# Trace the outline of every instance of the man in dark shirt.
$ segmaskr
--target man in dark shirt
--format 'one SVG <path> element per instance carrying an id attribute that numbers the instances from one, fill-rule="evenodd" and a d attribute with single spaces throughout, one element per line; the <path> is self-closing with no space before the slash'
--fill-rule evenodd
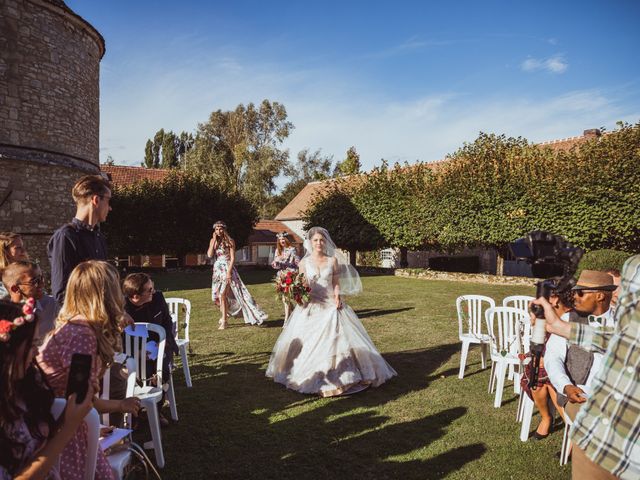
<path id="1" fill-rule="evenodd" d="M 76 214 L 72 221 L 55 231 L 48 244 L 48 256 L 51 268 L 51 284 L 52 294 L 60 307 L 64 301 L 64 296 L 68 279 L 73 269 L 80 263 L 87 260 L 107 260 L 107 250 L 105 238 L 100 231 L 99 224 L 105 221 L 111 209 L 109 202 L 111 198 L 111 191 L 109 182 L 99 175 L 88 175 L 81 178 L 74 186 L 72 190 L 72 195 L 77 207 Z"/>
<path id="2" fill-rule="evenodd" d="M 172 318 L 167 304 L 162 293 L 155 290 L 153 280 L 146 273 L 134 273 L 128 275 L 123 282 L 123 292 L 125 296 L 125 310 L 133 319 L 137 323 L 150 323 L 163 327 L 166 334 L 165 350 L 162 365 L 162 381 L 164 386 L 169 382 L 171 373 L 171 365 L 173 361 L 173 355 L 180 352 L 176 342 Z M 156 372 L 156 361 L 147 360 L 146 372 Z M 159 412 L 161 425 L 165 427 L 169 424 L 168 420 Z M 154 332 L 149 332 L 149 339 L 156 342 L 159 340 Z M 163 402 L 159 402 L 158 406 L 159 410 Z"/>

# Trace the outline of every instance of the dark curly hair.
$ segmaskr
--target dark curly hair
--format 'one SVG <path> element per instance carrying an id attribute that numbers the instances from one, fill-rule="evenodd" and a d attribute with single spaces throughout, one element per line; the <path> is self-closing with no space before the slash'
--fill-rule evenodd
<path id="1" fill-rule="evenodd" d="M 18 378 L 18 365 L 25 364 L 31 350 L 36 329 L 36 321 L 25 323 L 11 332 L 11 338 L 6 342 L 0 342 L 0 408 L 0 463 L 10 472 L 15 474 L 23 462 L 22 453 L 26 446 L 10 436 L 9 431 L 12 423 L 22 418 L 28 427 L 32 437 L 41 440 L 52 437 L 56 429 L 57 423 L 51 414 L 51 409 L 54 399 L 54 393 L 45 380 L 44 374 L 34 360 L 27 368 L 22 378 Z M 22 315 L 21 305 L 6 301 L 0 301 L 0 318 L 12 319 Z M 48 425 L 48 432 L 42 433 L 42 423 Z M 21 355 L 17 355 L 22 350 Z"/>
<path id="2" fill-rule="evenodd" d="M 559 298 L 561 304 L 570 309 L 574 309 L 574 304 L 573 291 L 569 288 L 562 290 L 552 290 L 551 295 L 556 296 Z"/>

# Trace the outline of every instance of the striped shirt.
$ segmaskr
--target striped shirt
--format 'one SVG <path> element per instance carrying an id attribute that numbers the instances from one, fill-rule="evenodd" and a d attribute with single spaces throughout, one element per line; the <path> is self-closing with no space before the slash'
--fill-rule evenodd
<path id="1" fill-rule="evenodd" d="M 577 415 L 571 431 L 571 440 L 580 447 L 592 461 L 621 479 L 640 479 L 640 303 L 640 254 L 626 261 L 621 278 L 621 289 L 615 314 L 616 324 L 613 328 L 596 328 L 586 325 L 572 324 L 569 341 L 591 351 L 605 354 L 603 367 L 595 377 L 592 387 L 592 394 Z"/>

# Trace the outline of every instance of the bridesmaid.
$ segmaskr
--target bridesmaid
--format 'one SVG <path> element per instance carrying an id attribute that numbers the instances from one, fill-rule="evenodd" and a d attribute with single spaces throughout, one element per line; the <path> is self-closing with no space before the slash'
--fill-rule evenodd
<path id="1" fill-rule="evenodd" d="M 213 226 L 214 231 L 210 241 L 207 256 L 214 259 L 212 282 L 212 299 L 215 304 L 219 305 L 221 313 L 218 330 L 226 329 L 228 315 L 235 316 L 241 312 L 245 323 L 256 325 L 261 325 L 268 317 L 255 302 L 235 269 L 235 243 L 227 232 L 225 223 L 219 219 Z"/>
<path id="2" fill-rule="evenodd" d="M 274 269 L 278 270 L 277 276 L 285 275 L 287 271 L 298 271 L 298 266 L 300 259 L 298 255 L 296 247 L 292 245 L 289 240 L 287 231 L 276 234 L 277 239 L 276 250 L 274 259 L 271 265 Z M 283 295 L 282 299 L 284 306 L 284 324 L 286 324 L 292 309 L 291 308 L 292 306 L 287 297 Z"/>

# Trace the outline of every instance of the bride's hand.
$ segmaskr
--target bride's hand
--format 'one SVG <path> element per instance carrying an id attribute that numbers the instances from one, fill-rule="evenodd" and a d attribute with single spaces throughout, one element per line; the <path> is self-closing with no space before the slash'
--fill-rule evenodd
<path id="1" fill-rule="evenodd" d="M 336 308 L 339 310 L 342 308 L 342 302 L 340 297 L 339 295 L 335 297 Z"/>

